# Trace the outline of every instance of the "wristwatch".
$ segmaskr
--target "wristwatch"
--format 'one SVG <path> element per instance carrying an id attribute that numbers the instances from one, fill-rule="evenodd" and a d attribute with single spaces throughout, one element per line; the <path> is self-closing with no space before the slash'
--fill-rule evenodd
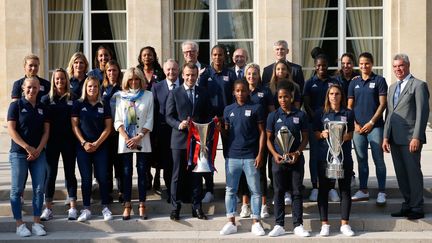
<path id="1" fill-rule="evenodd" d="M 81 144 L 82 147 L 84 147 L 87 142 L 88 141 L 83 141 Z"/>

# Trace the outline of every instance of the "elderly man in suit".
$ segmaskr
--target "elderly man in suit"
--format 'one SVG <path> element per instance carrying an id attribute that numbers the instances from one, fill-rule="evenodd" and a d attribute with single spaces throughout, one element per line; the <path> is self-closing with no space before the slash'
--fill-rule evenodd
<path id="1" fill-rule="evenodd" d="M 291 67 L 292 71 L 292 75 L 293 81 L 299 85 L 300 87 L 301 93 L 303 92 L 304 84 L 305 83 L 304 79 L 304 75 L 301 66 L 297 64 L 290 62 L 286 60 L 286 56 L 289 53 L 288 44 L 285 40 L 280 40 L 276 42 L 275 42 L 273 46 L 275 53 L 276 62 L 282 60 L 287 62 Z M 264 68 L 262 76 L 262 81 L 263 85 L 268 85 L 271 79 L 273 70 L 275 63 L 272 63 Z"/>
<path id="2" fill-rule="evenodd" d="M 186 151 L 189 121 L 191 120 L 200 123 L 205 123 L 210 121 L 212 117 L 212 110 L 210 101 L 206 89 L 202 87 L 196 86 L 198 74 L 198 67 L 194 64 L 190 62 L 183 65 L 182 75 L 184 81 L 182 85 L 169 93 L 166 103 L 166 122 L 172 127 L 171 141 L 171 145 L 173 160 L 173 166 L 171 186 L 171 201 L 173 208 L 170 216 L 171 220 L 178 220 L 181 207 L 181 200 L 185 200 L 183 196 L 187 190 L 192 190 L 193 195 L 192 208 L 192 215 L 200 219 L 208 219 L 202 210 L 201 200 L 202 186 L 202 179 L 203 173 L 199 173 L 191 172 L 192 168 L 188 168 Z M 192 188 L 187 188 L 183 183 L 187 177 L 192 177 Z"/>
<path id="3" fill-rule="evenodd" d="M 246 49 L 242 48 L 238 48 L 234 51 L 232 59 L 234 64 L 235 64 L 232 68 L 235 73 L 237 77 L 237 79 L 243 79 L 243 78 L 245 75 L 245 68 L 248 61 L 248 53 Z"/>
<path id="4" fill-rule="evenodd" d="M 169 92 L 180 86 L 183 82 L 179 78 L 179 64 L 173 59 L 169 59 L 163 64 L 163 69 L 166 76 L 166 79 L 153 85 L 151 91 L 154 97 L 154 121 L 153 133 L 157 135 L 152 137 L 153 141 L 152 142 L 155 158 L 160 166 L 163 170 L 163 176 L 167 190 L 167 202 L 171 203 L 170 194 L 173 161 L 170 147 L 171 135 L 171 128 L 167 123 L 165 118 L 166 104 Z"/>
<path id="5" fill-rule="evenodd" d="M 388 94 L 388 102 L 387 116 L 384 128 L 384 138 L 382 147 L 385 152 L 391 152 L 392 157 L 399 187 L 404 199 L 402 206 L 400 211 L 390 214 L 394 217 L 406 217 L 411 220 L 424 218 L 423 203 L 423 176 L 420 163 L 422 144 L 426 143 L 426 136 L 425 131 L 429 114 L 429 94 L 427 83 L 416 78 L 410 73 L 410 62 L 408 56 L 404 54 L 396 54 L 393 60 L 393 71 L 399 82 L 391 84 Z"/>

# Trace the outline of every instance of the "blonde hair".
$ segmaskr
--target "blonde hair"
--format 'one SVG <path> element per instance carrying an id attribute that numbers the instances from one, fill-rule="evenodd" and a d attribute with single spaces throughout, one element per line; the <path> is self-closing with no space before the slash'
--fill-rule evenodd
<path id="1" fill-rule="evenodd" d="M 55 74 L 58 73 L 63 73 L 64 77 L 65 75 L 66 83 L 66 91 L 64 95 L 60 98 L 66 97 L 66 100 L 70 100 L 71 99 L 70 90 L 70 83 L 67 72 L 62 68 L 58 68 L 54 70 L 51 77 L 51 84 L 49 93 L 49 97 L 51 102 L 53 101 L 56 94 L 57 90 L 55 86 Z"/>
<path id="2" fill-rule="evenodd" d="M 98 93 L 97 102 L 103 104 L 101 96 L 100 87 L 100 82 L 97 78 L 93 76 L 90 76 L 85 79 L 82 89 L 82 93 L 81 96 L 79 100 L 82 102 L 86 100 L 87 100 L 87 94 L 86 89 L 89 81 L 95 81 L 93 82 L 97 83 L 98 89 Z"/>
<path id="3" fill-rule="evenodd" d="M 260 66 L 258 64 L 254 63 L 251 63 L 247 64 L 244 70 L 244 74 L 246 77 L 246 74 L 248 70 L 248 69 L 253 68 L 257 70 L 258 72 L 258 83 L 261 84 Z"/>
<path id="4" fill-rule="evenodd" d="M 21 87 L 22 91 L 22 97 L 25 97 L 24 90 L 24 86 L 27 81 L 36 81 L 37 85 L 39 86 L 39 90 L 38 93 L 40 90 L 40 82 L 38 78 L 33 76 L 34 77 L 27 77 L 25 78 Z"/>
<path id="5" fill-rule="evenodd" d="M 138 68 L 136 67 L 132 67 L 128 69 L 127 69 L 124 74 L 123 76 L 122 83 L 122 90 L 124 90 L 125 91 L 130 89 L 128 81 L 134 77 L 132 76 L 137 76 L 140 80 L 140 89 L 145 89 L 146 85 L 144 75 L 142 71 Z"/>
<path id="6" fill-rule="evenodd" d="M 85 69 L 84 72 L 87 73 L 89 65 L 88 61 L 85 55 L 81 52 L 77 52 L 75 53 L 74 53 L 70 59 L 70 60 L 68 64 L 67 70 L 69 75 L 69 77 L 73 77 L 74 73 L 73 65 L 76 60 L 81 58 L 85 65 Z"/>

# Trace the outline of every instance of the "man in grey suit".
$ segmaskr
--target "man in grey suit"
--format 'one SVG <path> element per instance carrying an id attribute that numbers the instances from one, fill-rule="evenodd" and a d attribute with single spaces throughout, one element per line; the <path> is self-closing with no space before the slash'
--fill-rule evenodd
<path id="1" fill-rule="evenodd" d="M 404 54 L 396 54 L 393 60 L 393 71 L 399 82 L 391 84 L 388 94 L 388 101 L 387 116 L 384 128 L 384 138 L 382 147 L 385 152 L 391 152 L 394 166 L 399 187 L 404 199 L 402 206 L 400 211 L 390 214 L 394 217 L 406 217 L 411 220 L 424 218 L 423 203 L 423 176 L 420 163 L 422 146 L 426 141 L 426 136 L 425 131 L 429 114 L 429 94 L 427 83 L 416 78 L 410 74 L 410 64 L 408 56 Z"/>

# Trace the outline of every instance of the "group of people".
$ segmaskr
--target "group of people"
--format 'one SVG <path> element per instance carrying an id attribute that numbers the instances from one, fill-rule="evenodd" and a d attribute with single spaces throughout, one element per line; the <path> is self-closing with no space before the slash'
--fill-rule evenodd
<path id="1" fill-rule="evenodd" d="M 60 153 L 63 160 L 66 185 L 69 203 L 68 219 L 82 221 L 91 219 L 91 199 L 93 174 L 99 185 L 103 219 L 110 221 L 113 217 L 108 205 L 112 202 L 114 178 L 118 188 L 118 200 L 124 204 L 123 220 L 131 219 L 133 159 L 135 154 L 138 179 L 138 210 L 140 219 L 147 220 L 146 192 L 153 179 L 150 170 L 151 165 L 156 167 L 153 188 L 160 189 L 160 170 L 167 188 L 167 202 L 172 205 L 170 220 L 179 220 L 182 203 L 191 202 L 192 216 L 202 220 L 208 219 L 202 209 L 202 203 L 213 200 L 213 172 L 193 172 L 195 166 L 187 149 L 192 122 L 201 123 L 214 122 L 221 135 L 225 162 L 226 184 L 225 204 L 228 221 L 219 233 L 225 235 L 237 232 L 236 220 L 238 195 L 242 202 L 240 217 L 251 217 L 253 221 L 251 232 L 256 235 L 266 235 L 259 219 L 269 217 L 267 197 L 269 187 L 273 192 L 275 224 L 268 236 L 284 235 L 285 205 L 292 204 L 292 217 L 295 235 L 306 237 L 311 235 L 303 226 L 303 184 L 305 160 L 303 153 L 308 144 L 312 189 L 308 200 L 317 201 L 322 225 L 319 235 L 329 236 L 328 201 L 341 201 L 341 233 L 347 236 L 355 235 L 349 224 L 352 201 L 369 200 L 368 183 L 368 146 L 370 145 L 376 169 L 379 191 L 376 201 L 378 205 L 386 204 L 385 183 L 387 174 L 382 152 L 391 152 L 400 189 L 404 199 L 401 210 L 391 216 L 414 219 L 423 218 L 423 179 L 420 163 L 421 147 L 426 142 L 425 131 L 429 112 L 427 84 L 411 76 L 409 57 L 403 53 L 394 56 L 393 69 L 398 81 L 388 88 L 386 80 L 373 72 L 373 56 L 366 51 L 358 56 L 359 74 L 354 69 L 355 56 L 347 52 L 341 56 L 341 70 L 330 76 L 327 57 L 322 52 L 314 56 L 315 73 L 305 82 L 302 67 L 285 59 L 289 51 L 287 42 L 282 40 L 274 44 L 275 62 L 261 70 L 259 65 L 248 62 L 248 52 L 240 47 L 233 54 L 234 67 L 227 68 L 225 48 L 218 44 L 211 49 L 211 65 L 198 62 L 199 48 L 196 42 L 186 41 L 181 44 L 185 64 L 181 68 L 176 60 L 168 59 L 160 66 L 155 50 L 150 46 L 142 48 L 138 56 L 139 66 L 128 68 L 123 74 L 109 47 L 101 46 L 96 51 L 93 70 L 89 71 L 87 58 L 80 52 L 73 54 L 66 70 L 60 68 L 53 71 L 51 82 L 38 77 L 39 58 L 33 54 L 24 58 L 25 77 L 14 83 L 8 115 L 8 131 L 12 139 L 10 157 L 12 182 L 10 199 L 18 236 L 46 235 L 42 221 L 53 219 L 52 207 Z M 339 121 L 348 124 L 343 139 L 343 178 L 335 180 L 326 176 L 329 132 L 325 124 L 331 121 Z M 22 220 L 21 201 L 29 170 L 32 182 L 34 219 L 31 232 Z M 294 138 L 290 151 L 286 154 L 275 139 L 281 128 L 287 128 Z M 351 183 L 355 178 L 353 170 L 352 146 L 353 142 L 358 164 L 359 190 L 351 196 Z M 83 208 L 79 214 L 77 208 L 77 180 L 75 174 L 75 160 L 80 173 Z M 340 194 L 335 190 L 337 181 Z"/>

